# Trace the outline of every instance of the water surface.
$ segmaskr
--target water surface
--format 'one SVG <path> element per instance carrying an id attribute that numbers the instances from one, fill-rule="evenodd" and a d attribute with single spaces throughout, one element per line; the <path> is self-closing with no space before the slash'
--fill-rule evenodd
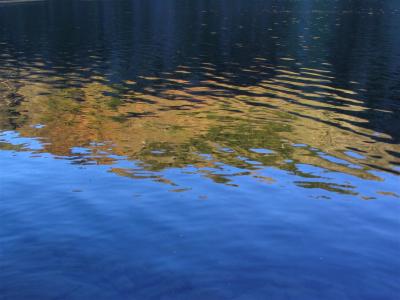
<path id="1" fill-rule="evenodd" d="M 400 6 L 396 1 L 332 1 L 156 0 L 78 1 L 0 1 L 0 299 L 381 299 L 396 300 L 399 294 L 400 252 L 400 39 L 398 33 Z"/>

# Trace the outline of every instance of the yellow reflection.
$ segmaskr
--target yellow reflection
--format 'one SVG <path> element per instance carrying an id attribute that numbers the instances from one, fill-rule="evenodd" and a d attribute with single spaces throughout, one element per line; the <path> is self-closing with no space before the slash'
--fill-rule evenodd
<path id="1" fill-rule="evenodd" d="M 228 73 L 216 76 L 206 72 L 215 71 L 213 64 L 203 64 L 201 68 L 208 79 L 192 81 L 189 75 L 195 73 L 189 66 L 182 66 L 174 73 L 163 74 L 162 78 L 145 76 L 139 77 L 141 83 L 135 80 L 126 80 L 123 86 L 108 83 L 106 78 L 95 76 L 89 79 L 81 78 L 79 72 L 62 75 L 44 73 L 41 63 L 35 63 L 32 67 L 19 70 L 20 74 L 17 82 L 10 80 L 1 82 L 0 129 L 15 129 L 24 137 L 40 137 L 45 142 L 43 151 L 62 156 L 74 156 L 73 147 L 83 147 L 90 150 L 89 160 L 101 164 L 114 164 L 113 154 L 140 162 L 144 169 L 151 170 L 192 165 L 198 167 L 217 167 L 220 162 L 248 170 L 250 175 L 266 182 L 274 180 L 256 173 L 260 166 L 272 166 L 306 176 L 297 168 L 297 164 L 306 164 L 357 176 L 361 178 L 379 180 L 370 170 L 375 168 L 390 170 L 396 158 L 389 153 L 400 153 L 400 146 L 375 139 L 376 133 L 362 125 L 368 122 L 357 113 L 367 110 L 355 91 L 333 88 L 326 70 L 301 68 L 301 73 L 280 68 L 274 77 L 262 79 L 253 85 L 238 85 L 228 76 L 236 74 Z M 337 186 L 322 182 L 314 184 L 299 182 L 300 186 L 352 193 L 347 186 Z M 229 183 L 229 174 L 203 173 L 217 182 Z M 116 174 L 137 178 L 143 176 L 134 171 L 118 168 L 112 168 Z M 362 156 L 354 157 L 345 153 L 350 149 L 362 151 Z M 266 149 L 272 153 L 264 154 L 251 149 Z M 264 64 L 264 59 L 257 58 L 257 64 Z M 381 133 L 381 138 L 391 139 Z M 244 72 L 256 72 L 247 68 Z M 264 69 L 270 66 L 260 66 Z"/>

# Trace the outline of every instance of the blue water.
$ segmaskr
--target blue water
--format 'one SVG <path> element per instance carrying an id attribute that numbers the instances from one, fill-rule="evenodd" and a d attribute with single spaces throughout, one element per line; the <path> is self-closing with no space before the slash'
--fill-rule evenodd
<path id="1" fill-rule="evenodd" d="M 63 1 L 0 2 L 0 299 L 251 299 L 398 300 L 400 295 L 400 134 L 399 72 L 400 62 L 400 42 L 396 33 L 400 18 L 400 6 L 394 1 L 351 2 L 347 1 L 178 1 Z"/>
<path id="2" fill-rule="evenodd" d="M 48 155 L 33 159 L 30 153 L 2 151 L 0 157 L 2 170 L 8 170 L 1 182 L 2 255 L 1 291 L 3 299 L 258 299 L 270 298 L 275 299 L 397 299 L 399 264 L 398 257 L 399 202 L 383 198 L 376 201 L 353 200 L 351 196 L 336 197 L 333 201 L 312 198 L 314 193 L 290 184 L 291 177 L 278 170 L 268 170 L 280 184 L 268 186 L 255 182 L 244 176 L 237 179 L 241 189 L 213 183 L 198 176 L 181 174 L 193 170 L 167 170 L 168 175 L 182 185 L 191 187 L 190 192 L 172 193 L 170 187 L 147 180 L 132 180 L 109 173 L 105 167 L 91 166 L 82 169 Z M 393 177 L 392 183 L 395 188 L 399 182 Z"/>

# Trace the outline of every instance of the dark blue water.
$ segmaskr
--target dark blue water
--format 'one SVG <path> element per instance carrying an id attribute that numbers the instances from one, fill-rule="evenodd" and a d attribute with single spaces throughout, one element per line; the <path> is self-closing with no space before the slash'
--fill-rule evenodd
<path id="1" fill-rule="evenodd" d="M 397 300 L 400 296 L 400 37 L 400 4 L 396 1 L 383 1 L 154 0 L 78 1 L 0 1 L 0 299 L 252 299 Z"/>

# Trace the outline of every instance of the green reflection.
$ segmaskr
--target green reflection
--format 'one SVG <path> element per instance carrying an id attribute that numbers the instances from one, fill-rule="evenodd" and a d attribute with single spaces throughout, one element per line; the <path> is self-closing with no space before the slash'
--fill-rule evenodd
<path id="1" fill-rule="evenodd" d="M 300 165 L 305 164 L 370 180 L 382 180 L 369 171 L 376 169 L 396 173 L 391 163 L 397 159 L 390 154 L 400 152 L 400 146 L 389 142 L 392 137 L 381 134 L 377 140 L 377 134 L 362 125 L 368 121 L 355 114 L 366 109 L 354 90 L 336 89 L 330 84 L 329 73 L 324 69 L 292 68 L 285 66 L 275 66 L 275 76 L 266 78 L 253 85 L 234 85 L 230 73 L 226 77 L 207 75 L 200 81 L 192 81 L 190 67 L 181 66 L 175 73 L 169 73 L 162 77 L 139 77 L 140 84 L 132 80 L 116 84 L 108 83 L 106 79 L 98 76 L 89 80 L 81 78 L 79 73 L 64 74 L 64 78 L 47 76 L 48 71 L 37 67 L 19 75 L 18 81 L 8 80 L 1 83 L 0 126 L 2 130 L 12 129 L 18 131 L 22 137 L 37 137 L 43 142 L 43 149 L 36 152 L 47 152 L 59 156 L 82 157 L 74 163 L 114 165 L 115 161 L 114 154 L 139 163 L 143 170 L 112 168 L 116 174 L 136 178 L 152 178 L 170 184 L 174 183 L 155 174 L 141 174 L 145 170 L 155 172 L 170 168 L 183 168 L 192 165 L 202 174 L 218 183 L 229 184 L 234 177 L 248 175 L 269 183 L 274 179 L 259 174 L 258 170 L 275 167 L 304 178 L 319 178 L 318 182 L 296 181 L 297 185 L 308 188 L 317 188 L 344 194 L 356 194 L 352 186 L 326 182 L 322 176 L 301 170 Z M 270 67 L 267 61 L 256 58 L 253 70 L 261 71 Z M 220 165 L 226 165 L 238 168 L 237 172 L 227 174 Z M 61 80 L 80 83 L 75 86 L 59 84 Z M 87 149 L 85 153 L 76 153 L 76 147 Z M 10 149 L 10 145 L 3 143 L 2 149 Z M 212 72 L 212 68 L 207 65 L 207 72 Z M 357 155 L 348 155 L 349 149 Z"/>

